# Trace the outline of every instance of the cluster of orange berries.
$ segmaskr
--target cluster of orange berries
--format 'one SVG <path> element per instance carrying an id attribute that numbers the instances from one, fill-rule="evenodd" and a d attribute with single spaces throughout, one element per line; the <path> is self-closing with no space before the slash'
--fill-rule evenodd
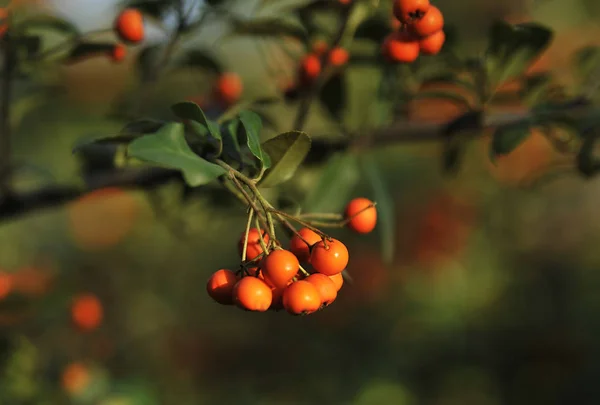
<path id="1" fill-rule="evenodd" d="M 120 13 L 115 20 L 113 28 L 119 39 L 125 43 L 132 44 L 136 44 L 142 41 L 145 37 L 144 20 L 142 13 L 138 9 L 132 8 L 127 8 Z M 113 46 L 111 53 L 111 57 L 114 62 L 120 62 L 125 59 L 127 52 L 125 45 L 121 43 L 118 43 Z"/>
<path id="2" fill-rule="evenodd" d="M 342 272 L 346 269 L 349 259 L 348 249 L 343 243 L 324 234 L 314 227 L 303 227 L 291 238 L 288 249 L 284 249 L 277 243 L 271 243 L 269 235 L 266 231 L 251 227 L 246 239 L 245 231 L 241 236 L 238 247 L 242 256 L 245 248 L 246 260 L 237 273 L 227 269 L 221 269 L 212 274 L 207 283 L 207 291 L 210 297 L 218 303 L 225 305 L 234 305 L 249 311 L 264 312 L 268 310 L 278 311 L 284 309 L 289 313 L 295 315 L 306 315 L 317 311 L 331 304 L 336 298 L 344 282 Z M 369 233 L 375 228 L 377 220 L 377 211 L 373 202 L 365 198 L 356 198 L 349 202 L 345 211 L 345 223 L 352 230 L 358 233 Z M 311 272 L 306 270 L 301 264 L 310 264 Z M 266 254 L 264 248 L 269 246 L 274 247 Z"/>
<path id="3" fill-rule="evenodd" d="M 318 77 L 322 71 L 323 59 L 330 67 L 339 68 L 345 65 L 349 59 L 349 54 L 347 50 L 341 47 L 334 47 L 330 49 L 328 44 L 324 41 L 318 40 L 313 43 L 312 52 L 305 56 L 301 62 L 299 74 L 299 82 L 306 85 L 313 83 Z"/>
<path id="4" fill-rule="evenodd" d="M 435 55 L 440 52 L 446 39 L 443 29 L 444 25 L 444 18 L 440 9 L 430 4 L 430 0 L 394 0 L 393 16 L 400 22 L 397 30 L 387 36 L 382 46 L 383 56 L 389 61 L 395 63 L 410 63 L 415 61 L 420 54 Z"/>

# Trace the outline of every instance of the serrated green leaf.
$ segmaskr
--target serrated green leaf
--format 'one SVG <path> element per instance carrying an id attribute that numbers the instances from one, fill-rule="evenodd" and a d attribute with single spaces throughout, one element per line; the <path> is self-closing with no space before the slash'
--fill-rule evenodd
<path id="1" fill-rule="evenodd" d="M 339 153 L 332 156 L 324 167 L 319 180 L 311 190 L 305 199 L 302 205 L 304 212 L 341 212 L 346 204 L 350 195 L 360 178 L 359 162 L 355 154 L 349 153 Z"/>
<path id="2" fill-rule="evenodd" d="M 185 139 L 184 128 L 182 124 L 176 123 L 171 123 L 166 125 L 154 134 L 146 135 L 134 140 L 128 147 L 127 151 L 129 156 L 154 164 L 181 171 L 188 185 L 194 187 L 209 183 L 227 172 L 226 170 L 219 166 L 201 158 L 192 151 Z"/>
<path id="3" fill-rule="evenodd" d="M 530 134 L 530 124 L 526 122 L 521 122 L 513 124 L 498 127 L 493 134 L 490 150 L 490 157 L 493 161 L 496 156 L 500 156 L 509 154 L 521 144 Z"/>
<path id="4" fill-rule="evenodd" d="M 341 119 L 346 103 L 347 94 L 346 89 L 345 75 L 341 74 L 336 74 L 329 79 L 324 85 L 320 93 L 320 100 L 334 119 Z"/>
<path id="5" fill-rule="evenodd" d="M 270 169 L 264 175 L 259 185 L 264 188 L 273 187 L 290 179 L 307 156 L 311 146 L 311 139 L 306 133 L 298 131 L 291 131 L 279 135 L 263 143 L 262 146 L 263 150 L 270 156 L 272 164 Z"/>
<path id="6" fill-rule="evenodd" d="M 380 236 L 381 246 L 381 253 L 384 263 L 391 264 L 394 258 L 395 234 L 395 218 L 394 201 L 391 191 L 385 182 L 381 169 L 371 154 L 364 157 L 363 164 L 366 176 L 372 186 L 377 207 L 378 221 L 377 229 Z"/>
<path id="7" fill-rule="evenodd" d="M 224 122 L 223 127 L 223 153 L 227 161 L 231 161 L 241 163 L 243 162 L 242 158 L 241 147 L 238 137 L 238 133 L 240 122 L 238 119 L 234 119 Z"/>
<path id="8" fill-rule="evenodd" d="M 306 42 L 308 39 L 306 28 L 296 19 L 290 18 L 260 17 L 253 20 L 233 20 L 231 34 L 235 35 L 254 36 L 263 37 L 286 36 L 293 37 Z"/>
<path id="9" fill-rule="evenodd" d="M 242 111 L 239 115 L 240 122 L 242 123 L 245 137 L 245 141 L 252 154 L 261 162 L 263 169 L 268 169 L 271 165 L 271 160 L 268 154 L 262 149 L 260 139 L 260 132 L 262 128 L 262 121 L 259 115 L 250 111 Z"/>
<path id="10" fill-rule="evenodd" d="M 488 75 L 489 85 L 492 90 L 496 89 L 499 85 L 524 73 L 527 68 L 534 62 L 549 45 L 553 38 L 553 31 L 546 27 L 536 23 L 528 23 L 512 25 L 502 21 L 497 21 L 492 26 L 489 33 L 489 42 L 486 54 L 486 70 Z"/>
<path id="11" fill-rule="evenodd" d="M 181 102 L 170 106 L 173 112 L 179 119 L 192 121 L 192 124 L 196 123 L 201 125 L 201 128 L 197 125 L 192 125 L 192 128 L 197 135 L 204 136 L 205 133 L 203 129 L 206 128 L 210 136 L 216 140 L 216 156 L 220 155 L 223 147 L 222 138 L 219 125 L 215 122 L 208 119 L 201 108 L 196 103 L 190 102 Z"/>

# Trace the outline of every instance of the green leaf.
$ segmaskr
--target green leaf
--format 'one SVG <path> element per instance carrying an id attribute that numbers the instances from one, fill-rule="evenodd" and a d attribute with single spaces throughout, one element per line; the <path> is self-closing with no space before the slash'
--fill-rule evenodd
<path id="1" fill-rule="evenodd" d="M 329 159 L 322 172 L 319 180 L 311 190 L 303 202 L 302 206 L 304 212 L 341 212 L 344 208 L 352 191 L 361 177 L 358 160 L 355 154 L 349 153 L 337 153 Z"/>
<path id="2" fill-rule="evenodd" d="M 263 169 L 268 169 L 271 165 L 271 160 L 268 154 L 262 149 L 260 141 L 260 132 L 262 128 L 262 121 L 259 115 L 250 111 L 243 111 L 238 115 L 243 127 L 245 137 L 245 141 L 252 154 L 261 162 Z"/>
<path id="3" fill-rule="evenodd" d="M 235 161 L 233 162 L 243 163 L 242 157 L 241 146 L 238 137 L 238 133 L 240 122 L 238 119 L 232 119 L 223 123 L 223 134 L 222 138 L 223 142 L 223 153 L 225 158 L 228 162 Z"/>
<path id="4" fill-rule="evenodd" d="M 262 146 L 263 150 L 270 156 L 272 164 L 270 169 L 264 175 L 259 185 L 264 188 L 273 187 L 290 179 L 304 160 L 310 150 L 311 144 L 311 139 L 306 133 L 298 131 L 291 131 L 279 135 L 263 143 Z"/>
<path id="5" fill-rule="evenodd" d="M 192 125 L 192 128 L 196 134 L 203 136 L 204 134 L 203 128 L 208 129 L 208 132 L 213 139 L 216 140 L 216 156 L 220 155 L 223 147 L 222 142 L 222 137 L 220 131 L 219 125 L 215 122 L 208 120 L 202 109 L 195 103 L 191 102 L 181 102 L 170 106 L 173 112 L 179 119 L 186 120 L 201 124 L 201 128 L 196 125 Z"/>
<path id="6" fill-rule="evenodd" d="M 513 25 L 499 21 L 492 25 L 489 34 L 489 42 L 486 54 L 486 68 L 490 86 L 493 90 L 506 81 L 522 75 L 525 71 L 542 53 L 549 45 L 553 38 L 553 32 L 548 28 L 536 23 L 528 23 Z"/>
<path id="7" fill-rule="evenodd" d="M 372 155 L 368 155 L 363 158 L 363 165 L 366 176 L 373 188 L 374 198 L 377 204 L 378 223 L 377 228 L 380 236 L 381 244 L 381 253 L 384 263 L 388 264 L 392 263 L 394 257 L 395 235 L 395 221 L 394 200 L 390 189 L 384 180 L 384 176 L 377 162 Z"/>
<path id="8" fill-rule="evenodd" d="M 327 81 L 321 90 L 320 95 L 320 100 L 334 119 L 341 119 L 346 103 L 346 90 L 345 75 L 341 74 L 336 74 Z"/>
<path id="9" fill-rule="evenodd" d="M 111 145 L 128 144 L 142 135 L 137 135 L 129 134 L 127 135 L 120 135 L 108 137 L 104 136 L 95 138 L 87 138 L 76 141 L 72 151 L 73 154 L 80 152 L 92 145 Z"/>
<path id="10" fill-rule="evenodd" d="M 185 140 L 184 129 L 183 125 L 178 123 L 171 123 L 166 125 L 154 134 L 146 135 L 135 140 L 128 146 L 128 155 L 147 162 L 181 171 L 187 184 L 193 187 L 209 183 L 227 172 L 226 170 L 219 166 L 201 158 L 193 152 Z"/>
<path id="11" fill-rule="evenodd" d="M 501 126 L 496 129 L 493 135 L 490 150 L 490 157 L 493 161 L 496 156 L 500 156 L 509 154 L 521 144 L 530 134 L 530 124 L 527 122 L 519 122 L 517 123 Z"/>
<path id="12" fill-rule="evenodd" d="M 250 36 L 264 37 L 287 36 L 296 38 L 305 42 L 308 40 L 307 32 L 304 26 L 297 19 L 289 18 L 260 17 L 253 20 L 232 20 L 233 25 L 231 34 Z"/>
<path id="13" fill-rule="evenodd" d="M 18 25 L 17 30 L 27 31 L 31 29 L 35 30 L 40 29 L 44 30 L 47 29 L 58 32 L 61 34 L 71 36 L 77 37 L 81 35 L 80 31 L 76 26 L 65 20 L 54 16 L 41 14 L 28 18 L 20 24 Z"/>
<path id="14" fill-rule="evenodd" d="M 182 56 L 180 60 L 176 61 L 176 65 L 182 67 L 190 67 L 204 69 L 215 74 L 219 75 L 223 73 L 224 69 L 222 64 L 217 57 L 211 52 L 207 50 L 201 50 L 195 49 L 187 52 Z"/>

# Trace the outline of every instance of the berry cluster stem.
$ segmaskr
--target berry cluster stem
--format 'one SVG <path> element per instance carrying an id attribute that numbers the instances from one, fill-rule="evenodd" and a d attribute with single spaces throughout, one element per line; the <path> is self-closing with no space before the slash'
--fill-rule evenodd
<path id="1" fill-rule="evenodd" d="M 247 257 L 247 252 L 248 238 L 251 225 L 253 218 L 254 210 L 251 206 L 248 213 L 248 217 L 246 226 L 245 230 L 243 247 L 242 254 L 242 262 L 245 262 Z"/>

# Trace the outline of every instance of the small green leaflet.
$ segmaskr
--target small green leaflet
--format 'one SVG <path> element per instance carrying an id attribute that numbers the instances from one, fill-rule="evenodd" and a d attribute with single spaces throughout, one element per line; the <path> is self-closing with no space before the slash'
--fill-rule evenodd
<path id="1" fill-rule="evenodd" d="M 263 169 L 267 169 L 271 167 L 271 160 L 269 155 L 262 149 L 260 141 L 260 132 L 262 128 L 262 121 L 259 115 L 251 111 L 243 111 L 239 113 L 239 118 L 244 130 L 248 147 L 253 155 L 261 162 Z"/>
<path id="2" fill-rule="evenodd" d="M 292 132 L 283 133 L 263 143 L 262 148 L 268 154 L 272 160 L 272 167 L 267 171 L 259 185 L 266 188 L 275 186 L 290 179 L 304 160 L 310 150 L 311 144 L 311 139 L 306 133 L 298 131 L 290 131 Z"/>

